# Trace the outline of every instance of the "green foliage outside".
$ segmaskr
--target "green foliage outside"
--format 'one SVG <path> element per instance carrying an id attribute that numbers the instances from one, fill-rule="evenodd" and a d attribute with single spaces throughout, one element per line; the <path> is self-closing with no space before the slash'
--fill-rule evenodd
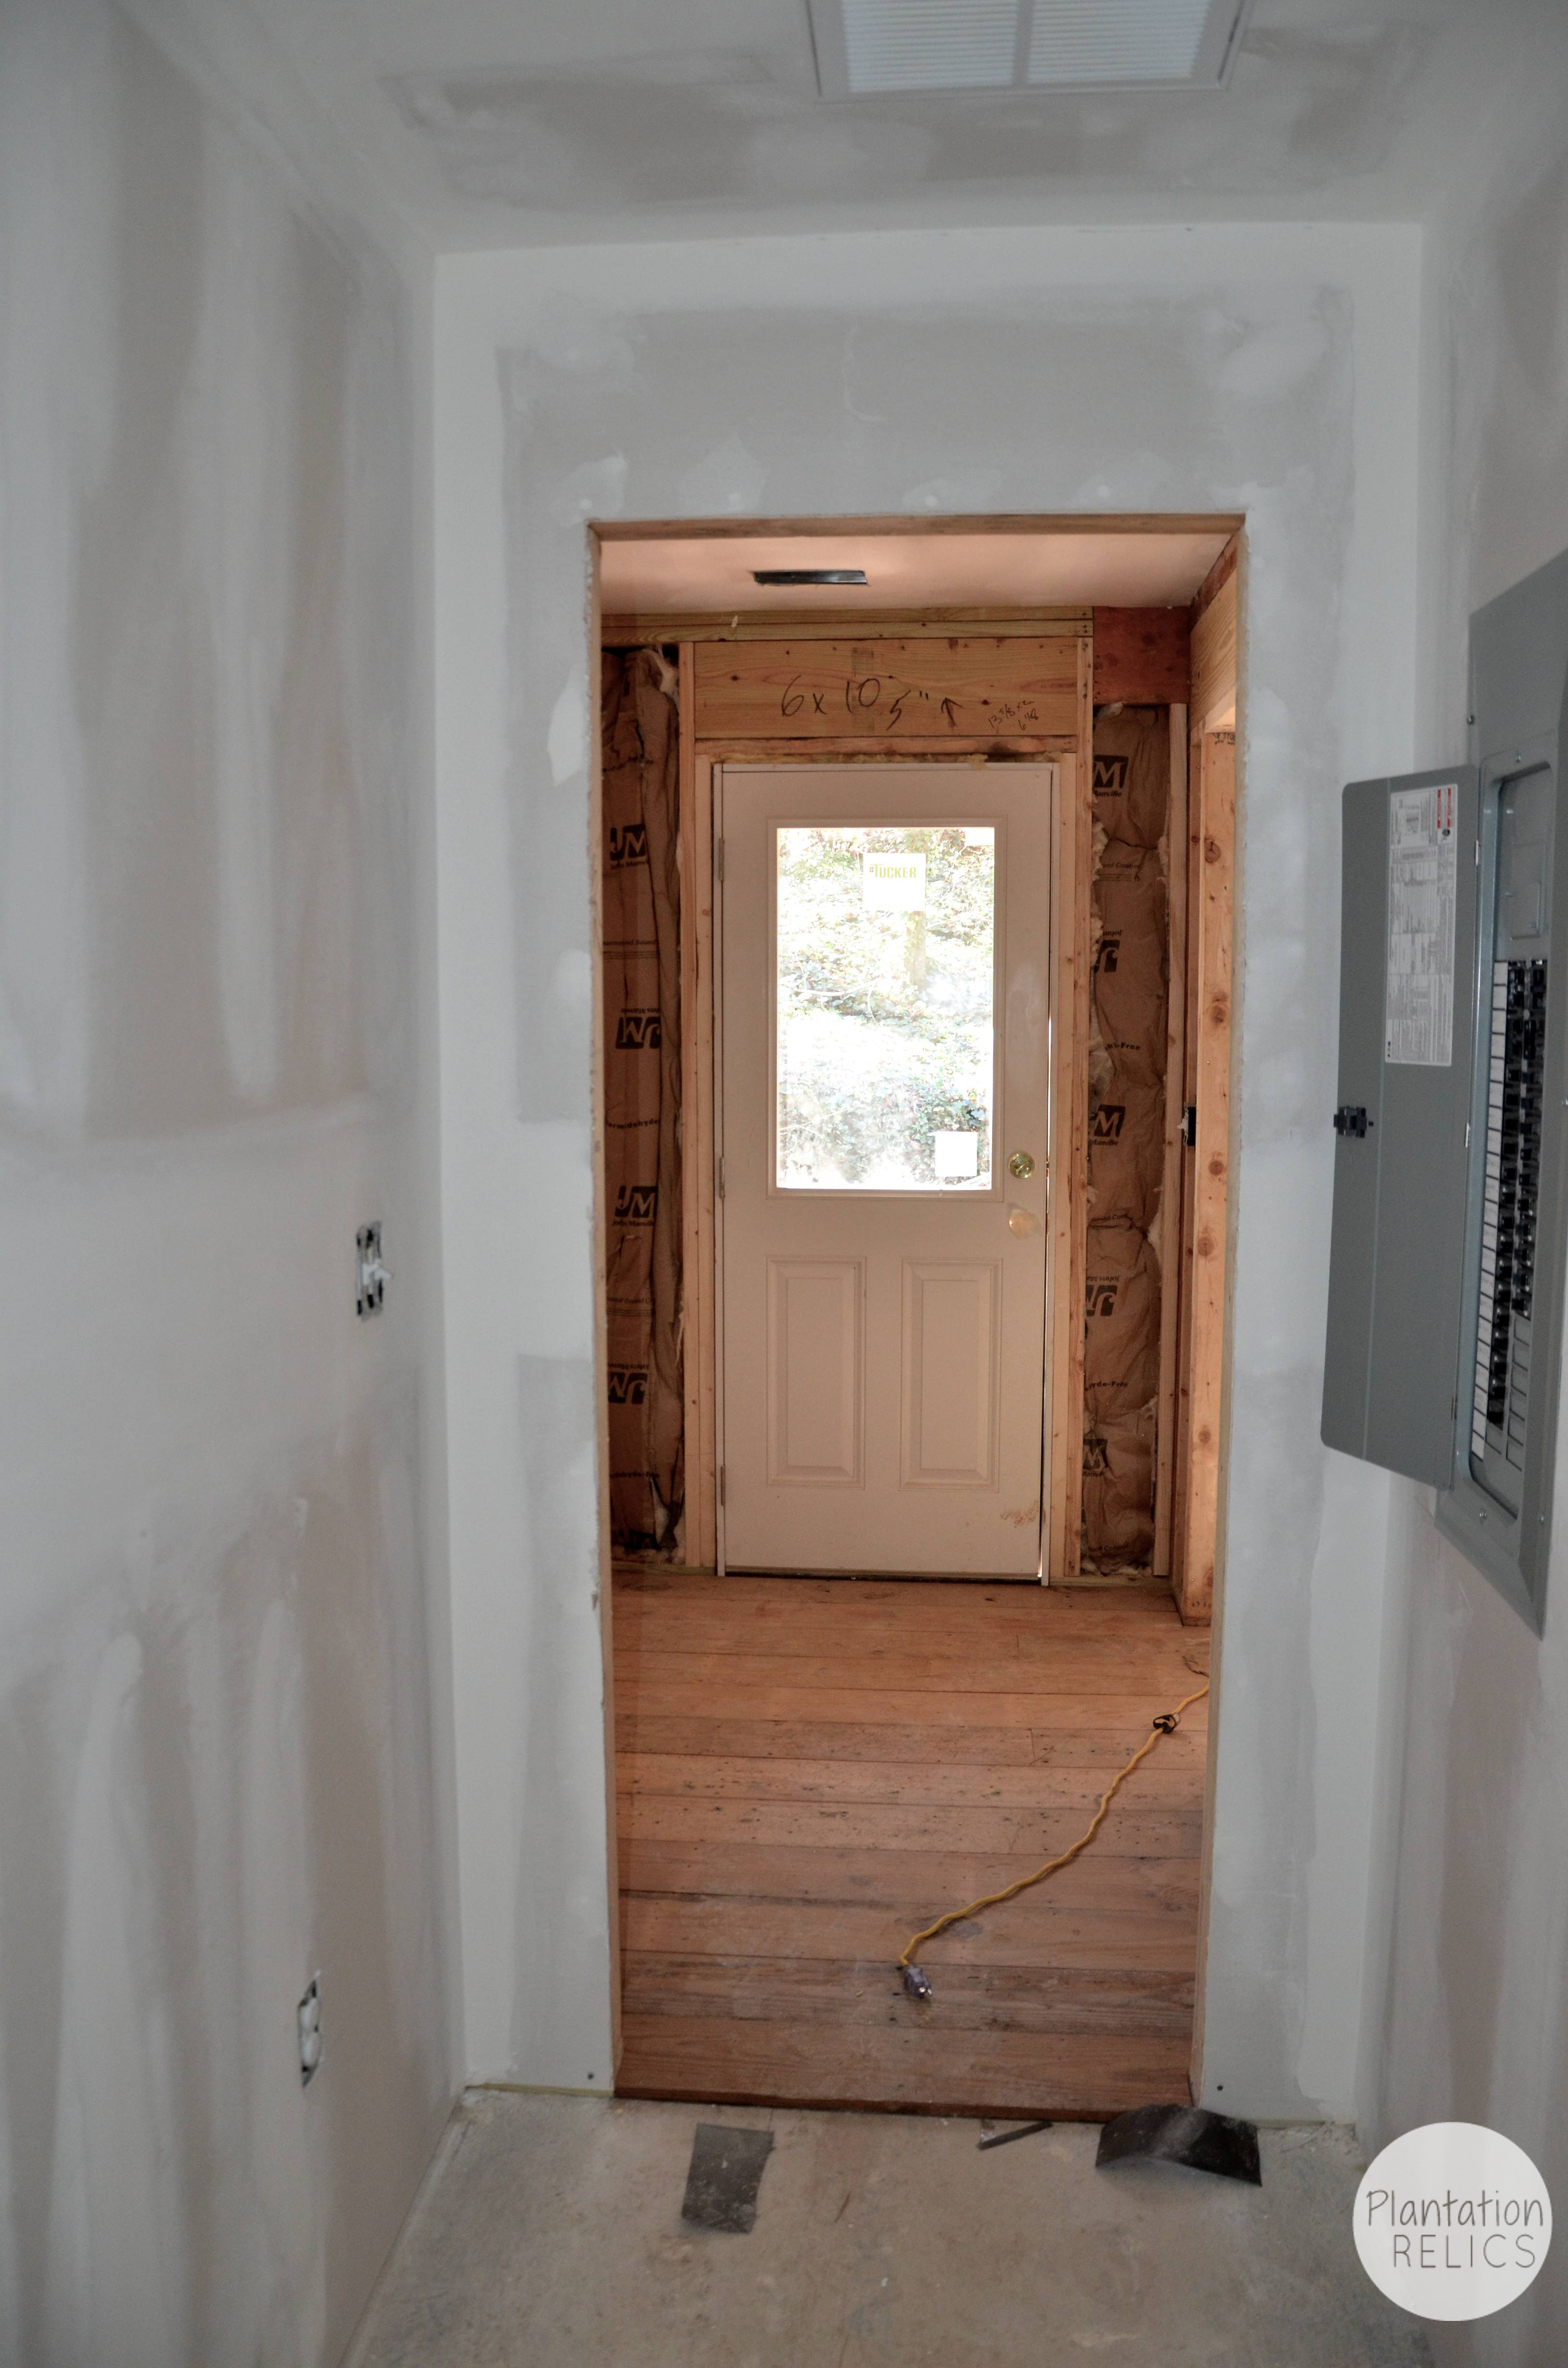
<path id="1" fill-rule="evenodd" d="M 885 829 L 782 829 L 778 859 L 779 1133 L 781 1181 L 929 1187 L 936 1183 L 933 1139 L 937 1131 L 975 1132 L 980 1135 L 979 1183 L 988 1182 L 993 1053 L 994 848 L 991 831 L 968 837 L 962 828 Z M 923 852 L 926 860 L 926 910 L 912 913 L 867 908 L 862 895 L 863 854 Z"/>

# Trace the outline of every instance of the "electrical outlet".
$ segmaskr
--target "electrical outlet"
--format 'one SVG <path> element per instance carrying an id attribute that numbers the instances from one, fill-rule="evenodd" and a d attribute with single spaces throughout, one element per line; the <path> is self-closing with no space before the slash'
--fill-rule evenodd
<path id="1" fill-rule="evenodd" d="M 321 2063 L 324 2044 L 321 2022 L 320 1975 L 318 1971 L 312 1977 L 297 2010 L 298 2048 L 301 2087 L 309 2085 Z"/>
<path id="2" fill-rule="evenodd" d="M 381 1226 L 378 1222 L 361 1227 L 357 1234 L 358 1272 L 357 1313 L 362 1320 L 381 1313 L 382 1307 L 385 1283 L 391 1280 L 391 1272 L 381 1261 Z"/>

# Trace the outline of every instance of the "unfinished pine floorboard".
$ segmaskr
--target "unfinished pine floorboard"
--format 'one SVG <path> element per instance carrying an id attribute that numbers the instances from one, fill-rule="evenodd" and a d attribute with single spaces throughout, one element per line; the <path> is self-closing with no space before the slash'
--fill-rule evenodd
<path id="1" fill-rule="evenodd" d="M 910 1933 L 981 1893 L 1002 1888 L 1077 1839 L 1107 1784 L 1165 1711 L 1203 1681 L 1209 1645 L 1160 1593 L 892 1581 L 687 1577 L 640 1571 L 617 1575 L 614 1610 L 624 2038 L 618 2093 L 718 2102 L 867 2107 L 1004 2116 L 1103 2119 L 1134 2103 L 1187 2100 L 1197 1949 L 1207 1703 L 1197 1705 L 1126 1784 L 1090 1850 L 1046 1884 L 933 1941 L 920 1957 L 937 1994 L 924 2005 L 906 1998 L 892 1967 Z"/>

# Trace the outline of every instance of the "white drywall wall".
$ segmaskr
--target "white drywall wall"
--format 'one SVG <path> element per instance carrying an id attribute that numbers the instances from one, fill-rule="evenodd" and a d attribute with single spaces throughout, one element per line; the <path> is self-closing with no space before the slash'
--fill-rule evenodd
<path id="1" fill-rule="evenodd" d="M 1244 508 L 1249 518 L 1239 956 L 1239 1147 L 1225 1622 L 1205 2062 L 1210 2100 L 1262 2116 L 1349 2112 L 1362 2000 L 1389 1488 L 1381 1475 L 1327 1458 L 1318 1443 L 1335 1068 L 1338 785 L 1348 773 L 1405 768 L 1414 757 L 1418 233 L 1410 228 L 1274 226 L 825 237 L 445 258 L 437 283 L 437 740 L 443 1180 L 458 1783 L 469 2067 L 475 2074 L 578 2088 L 611 2080 L 611 1965 L 598 1603 L 603 1552 L 594 1450 L 587 519 L 620 517 Z"/>
<path id="2" fill-rule="evenodd" d="M 432 937 L 419 483 L 427 455 L 425 290 L 183 74 L 131 19 L 94 0 L 14 0 L 0 15 L 0 2359 L 78 2368 L 326 2368 L 338 2358 L 448 2112 L 455 2064 L 433 1710 L 445 1661 L 438 1337 L 434 1307 L 433 1065 L 419 951 Z M 394 1278 L 385 1316 L 365 1326 L 354 1315 L 354 1229 L 381 1217 Z M 319 1968 L 326 2055 L 309 2091 L 299 2081 L 295 2004 Z"/>
<path id="3" fill-rule="evenodd" d="M 1375 1975 L 1363 2073 L 1362 2119 L 1377 2142 L 1433 2119 L 1469 2119 L 1501 2128 L 1534 2156 L 1561 2207 L 1568 2193 L 1568 1886 L 1562 1841 L 1568 1816 L 1568 1525 L 1562 1518 L 1562 1474 L 1568 1472 L 1568 1393 L 1558 1445 L 1558 1495 L 1544 1640 L 1537 1639 L 1434 1528 L 1429 1494 L 1396 1482 L 1391 1543 L 1390 1737 L 1373 1938 Z M 1426 302 L 1422 579 L 1426 593 L 1419 718 L 1421 764 L 1437 765 L 1465 755 L 1466 624 L 1472 610 L 1568 547 L 1568 19 L 1555 17 L 1474 131 L 1457 170 L 1446 216 L 1430 235 Z M 1492 2320 L 1430 2330 L 1435 2359 L 1451 2368 L 1556 2368 L 1568 2322 L 1568 2247 L 1560 2237 L 1531 2292 Z"/>

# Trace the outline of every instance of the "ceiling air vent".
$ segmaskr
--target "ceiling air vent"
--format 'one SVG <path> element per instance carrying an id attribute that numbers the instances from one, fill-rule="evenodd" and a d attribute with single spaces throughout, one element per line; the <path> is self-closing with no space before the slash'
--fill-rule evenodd
<path id="1" fill-rule="evenodd" d="M 1251 0 L 809 0 L 819 83 L 824 97 L 839 97 L 910 92 L 1187 87 L 1216 87 L 1226 80 Z"/>

